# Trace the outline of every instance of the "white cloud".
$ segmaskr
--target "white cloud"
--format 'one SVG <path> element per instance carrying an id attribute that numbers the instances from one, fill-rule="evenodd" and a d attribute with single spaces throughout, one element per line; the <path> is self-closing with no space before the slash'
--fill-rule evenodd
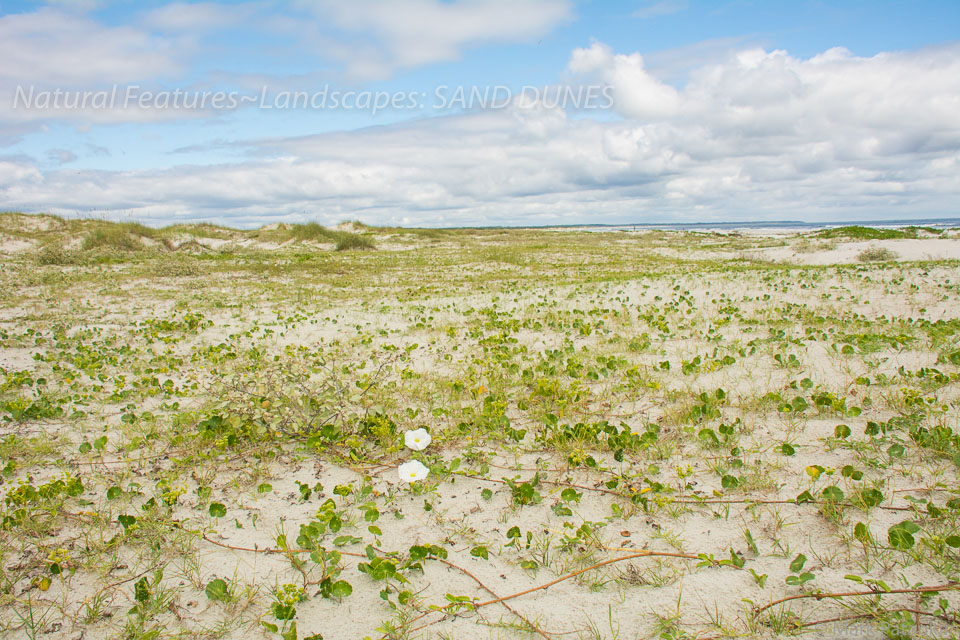
<path id="1" fill-rule="evenodd" d="M 349 76 L 355 79 L 383 78 L 398 70 L 404 70 L 427 64 L 459 59 L 464 49 L 488 43 L 519 42 L 531 41 L 547 33 L 557 25 L 571 18 L 571 3 L 567 0 L 456 0 L 448 2 L 437 0 L 410 0 L 403 2 L 392 0 L 313 0 L 296 3 L 315 16 L 320 33 L 310 33 L 320 50 L 343 63 Z M 349 41 L 324 31 L 330 26 L 350 36 Z M 357 38 L 367 38 L 358 46 Z"/>
<path id="2" fill-rule="evenodd" d="M 601 43 L 596 42 L 586 49 L 578 48 L 572 53 L 568 68 L 573 73 L 599 77 L 602 82 L 612 87 L 614 99 L 620 112 L 627 117 L 640 120 L 661 119 L 671 116 L 676 112 L 680 102 L 678 92 L 674 87 L 662 82 L 645 70 L 642 56 L 637 53 L 628 55 L 614 54 L 609 47 Z"/>
<path id="3" fill-rule="evenodd" d="M 698 70 L 683 92 L 682 106 L 673 126 L 689 129 L 695 124 L 709 127 L 710 137 L 722 155 L 751 150 L 792 152 L 809 143 L 828 143 L 837 159 L 872 161 L 881 157 L 957 148 L 960 139 L 960 55 L 960 45 L 903 53 L 884 53 L 868 58 L 855 57 L 843 49 L 833 49 L 805 61 L 781 51 L 748 50 L 726 61 Z"/>
<path id="4" fill-rule="evenodd" d="M 143 18 L 143 24 L 147 27 L 163 31 L 182 32 L 205 31 L 225 28 L 241 22 L 250 17 L 257 7 L 254 3 L 233 3 L 228 5 L 209 2 L 176 2 L 148 11 Z"/>
<path id="5" fill-rule="evenodd" d="M 20 189 L 29 188 L 31 184 L 42 182 L 43 178 L 39 170 L 34 166 L 25 161 L 7 160 L 0 159 L 0 194 L 5 186 Z"/>
<path id="6" fill-rule="evenodd" d="M 9 88 L 12 83 L 67 87 L 88 86 L 101 86 L 173 74 L 180 69 L 173 43 L 153 36 L 144 31 L 126 26 L 110 27 L 83 16 L 50 9 L 42 9 L 35 12 L 0 16 L 0 85 Z"/>
<path id="7" fill-rule="evenodd" d="M 376 223 L 445 224 L 555 223 L 747 218 L 828 220 L 957 215 L 960 187 L 960 45 L 862 58 L 838 49 L 805 60 L 781 51 L 746 50 L 697 69 L 683 88 L 672 88 L 647 71 L 639 54 L 619 55 L 600 43 L 572 52 L 568 73 L 586 82 L 598 79 L 614 82 L 621 119 L 573 117 L 559 110 L 517 101 L 509 109 L 427 119 L 355 131 L 234 143 L 251 158 L 242 163 L 152 171 L 108 172 L 51 170 L 43 173 L 23 158 L 0 162 L 0 196 L 8 208 L 61 211 L 116 210 L 152 222 L 199 218 L 249 225 L 276 218 L 334 221 L 357 217 Z"/>
<path id="8" fill-rule="evenodd" d="M 112 91 L 116 85 L 122 97 L 127 86 L 150 84 L 154 87 L 159 79 L 174 77 L 184 70 L 189 51 L 185 43 L 158 37 L 144 30 L 128 26 L 107 26 L 83 14 L 84 5 L 70 9 L 43 8 L 31 13 L 0 15 L 0 120 L 0 137 L 18 135 L 51 120 L 63 120 L 80 124 L 151 121 L 197 116 L 186 110 L 175 113 L 157 109 L 86 108 L 38 109 L 23 108 L 25 96 L 60 91 L 73 95 L 84 92 Z"/>
<path id="9" fill-rule="evenodd" d="M 690 72 L 705 65 L 714 63 L 718 60 L 727 59 L 733 53 L 744 48 L 749 43 L 753 43 L 757 38 L 751 35 L 709 39 L 672 48 L 659 50 L 644 55 L 644 65 L 646 69 L 660 79 L 674 83 L 682 84 L 686 82 Z"/>

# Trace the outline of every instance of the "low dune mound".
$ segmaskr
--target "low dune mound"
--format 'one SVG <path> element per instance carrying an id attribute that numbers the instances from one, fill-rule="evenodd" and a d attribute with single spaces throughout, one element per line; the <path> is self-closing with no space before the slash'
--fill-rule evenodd
<path id="1" fill-rule="evenodd" d="M 776 247 L 747 252 L 751 257 L 776 262 L 806 265 L 819 265 L 852 264 L 863 262 L 905 262 L 955 260 L 960 260 L 960 238 L 954 238 L 938 236 L 912 239 L 885 239 L 863 240 L 812 240 L 808 238 L 802 238 L 781 247 Z"/>
<path id="2" fill-rule="evenodd" d="M 51 215 L 37 215 L 12 212 L 0 213 L 0 230 L 20 234 L 34 234 L 65 229 L 69 223 L 62 218 Z"/>
<path id="3" fill-rule="evenodd" d="M 33 254 L 37 262 L 46 265 L 78 265 L 87 263 L 125 261 L 139 255 L 181 253 L 198 255 L 212 252 L 261 251 L 271 252 L 297 247 L 299 251 L 322 251 L 371 250 L 377 247 L 371 229 L 359 223 L 348 223 L 334 227 L 326 227 L 316 223 L 296 224 L 280 222 L 249 230 L 233 229 L 208 223 L 179 224 L 158 228 L 135 222 L 113 222 L 91 219 L 66 219 L 55 216 L 12 213 L 0 214 L 0 254 Z"/>

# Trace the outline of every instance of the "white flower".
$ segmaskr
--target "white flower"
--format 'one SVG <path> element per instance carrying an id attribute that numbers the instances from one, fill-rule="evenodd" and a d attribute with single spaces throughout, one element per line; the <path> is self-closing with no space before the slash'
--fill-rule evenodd
<path id="1" fill-rule="evenodd" d="M 419 461 L 415 460 L 399 465 L 398 469 L 400 481 L 412 482 L 426 478 L 429 473 L 428 468 Z"/>
<path id="2" fill-rule="evenodd" d="M 416 451 L 420 451 L 426 448 L 431 442 L 433 440 L 425 428 L 418 428 L 420 429 L 406 431 L 404 437 L 405 445 L 409 448 Z"/>

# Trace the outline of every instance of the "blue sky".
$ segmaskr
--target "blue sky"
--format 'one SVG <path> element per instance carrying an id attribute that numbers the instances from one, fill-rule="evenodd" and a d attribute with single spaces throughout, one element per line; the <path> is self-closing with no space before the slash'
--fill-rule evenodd
<path id="1" fill-rule="evenodd" d="M 701 2 L 694 0 L 615 2 L 550 0 L 391 0 L 186 3 L 110 1 L 0 2 L 0 209 L 106 216 L 158 224 L 203 220 L 241 226 L 287 221 L 359 219 L 373 224 L 454 225 L 872 219 L 960 217 L 960 2 Z M 188 108 L 175 100 L 217 95 L 236 100 L 236 108 Z M 468 104 L 451 101 L 457 88 L 489 99 Z M 325 90 L 328 102 L 291 108 L 293 96 L 318 100 Z M 333 107 L 329 96 L 348 92 L 354 102 Z M 377 99 L 396 101 L 397 108 L 371 109 Z"/>

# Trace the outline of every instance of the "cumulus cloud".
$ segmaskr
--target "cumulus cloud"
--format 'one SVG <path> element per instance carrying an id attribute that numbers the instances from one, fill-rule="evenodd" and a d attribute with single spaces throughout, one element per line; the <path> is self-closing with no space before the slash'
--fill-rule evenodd
<path id="1" fill-rule="evenodd" d="M 591 47 L 585 49 L 581 48 L 574 50 L 567 69 L 574 74 L 594 75 L 612 88 L 614 99 L 619 111 L 625 116 L 639 120 L 651 120 L 667 118 L 675 113 L 679 105 L 679 93 L 673 86 L 666 84 L 646 71 L 644 65 L 643 57 L 637 53 L 628 55 L 614 54 L 609 47 L 596 41 Z"/>
<path id="2" fill-rule="evenodd" d="M 960 187 L 960 45 L 860 58 L 838 48 L 804 60 L 780 51 L 748 49 L 696 69 L 682 88 L 666 84 L 649 72 L 639 54 L 620 54 L 599 43 L 572 52 L 567 71 L 571 81 L 614 81 L 618 118 L 575 115 L 519 99 L 506 109 L 429 118 L 388 126 L 302 137 L 216 143 L 245 152 L 246 162 L 163 170 L 116 172 L 39 170 L 23 158 L 0 162 L 0 196 L 8 207 L 54 211 L 121 210 L 148 222 L 203 219 L 246 225 L 270 219 L 337 221 L 356 217 L 375 223 L 450 224 L 560 223 L 793 218 L 810 220 L 957 215 Z"/>
<path id="3" fill-rule="evenodd" d="M 716 152 L 726 155 L 744 151 L 773 152 L 779 146 L 790 153 L 818 143 L 818 154 L 830 153 L 839 161 L 874 161 L 888 156 L 958 149 L 960 124 L 955 115 L 960 107 L 960 45 L 905 53 L 884 53 L 868 58 L 855 57 L 843 49 L 833 49 L 809 59 L 798 59 L 782 51 L 748 50 L 723 63 L 699 69 L 683 92 L 682 107 L 675 126 L 689 128 L 693 122 L 709 126 Z"/>

